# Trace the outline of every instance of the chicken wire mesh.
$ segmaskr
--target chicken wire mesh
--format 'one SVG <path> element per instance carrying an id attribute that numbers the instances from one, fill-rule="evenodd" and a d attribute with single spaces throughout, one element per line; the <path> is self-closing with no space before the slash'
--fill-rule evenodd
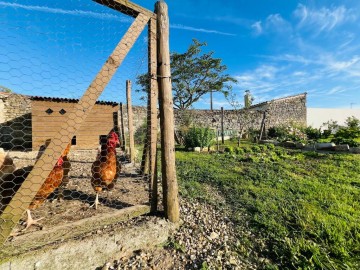
<path id="1" fill-rule="evenodd" d="M 123 1 L 53 1 L 36 5 L 31 1 L 0 2 L 1 13 L 0 22 L 2 30 L 0 42 L 0 150 L 0 238 L 5 239 L 11 234 L 16 237 L 44 228 L 48 228 L 115 211 L 130 206 L 149 203 L 149 153 L 150 145 L 147 134 L 149 101 L 146 93 L 136 90 L 146 88 L 137 83 L 137 77 L 151 69 L 148 24 L 151 14 L 144 10 L 144 14 L 118 3 Z"/>

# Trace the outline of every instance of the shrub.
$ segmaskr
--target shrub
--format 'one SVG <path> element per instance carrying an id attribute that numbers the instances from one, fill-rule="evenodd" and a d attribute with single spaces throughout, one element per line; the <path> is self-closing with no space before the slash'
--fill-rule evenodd
<path id="1" fill-rule="evenodd" d="M 358 146 L 359 144 L 353 139 L 360 137 L 360 120 L 353 116 L 352 117 L 348 117 L 346 121 L 346 126 L 343 126 L 339 127 L 335 134 L 333 139 L 331 140 L 336 144 L 349 144 L 349 146 L 354 147 Z"/>
<path id="2" fill-rule="evenodd" d="M 267 144 L 268 151 L 269 150 L 274 150 L 275 149 L 275 145 L 273 144 Z"/>
<path id="3" fill-rule="evenodd" d="M 319 129 L 314 128 L 310 126 L 306 128 L 305 129 L 305 133 L 308 139 L 311 140 L 317 140 L 321 138 L 321 133 Z"/>
<path id="4" fill-rule="evenodd" d="M 272 127 L 268 129 L 268 137 L 273 138 L 275 138 L 280 141 L 285 141 L 289 140 L 294 141 L 302 141 L 306 139 L 306 135 L 302 130 L 302 128 L 295 125 L 291 125 L 289 126 L 284 126 Z"/>
<path id="5" fill-rule="evenodd" d="M 239 147 L 236 147 L 235 149 L 235 153 L 238 155 L 243 155 L 244 153 L 244 149 Z"/>
<path id="6" fill-rule="evenodd" d="M 252 152 L 256 153 L 261 152 L 261 149 L 259 145 L 254 145 L 251 147 L 252 151 Z"/>
<path id="7" fill-rule="evenodd" d="M 191 127 L 187 132 L 184 137 L 184 143 L 186 148 L 201 147 L 201 148 L 206 147 L 210 147 L 211 143 L 215 137 L 214 131 L 208 128 L 203 128 Z"/>
<path id="8" fill-rule="evenodd" d="M 330 137 L 332 133 L 331 130 L 325 129 L 327 130 L 323 130 L 322 134 L 322 138 L 325 138 L 326 139 Z"/>
<path id="9" fill-rule="evenodd" d="M 268 149 L 267 145 L 258 145 L 259 148 L 261 152 L 264 152 L 268 150 Z"/>
<path id="10" fill-rule="evenodd" d="M 360 146 L 360 144 L 352 139 L 348 139 L 341 137 L 336 137 L 332 139 L 331 142 L 335 143 L 337 145 L 343 144 L 347 144 L 351 147 L 356 147 Z"/>
<path id="11" fill-rule="evenodd" d="M 287 138 L 288 134 L 288 132 L 286 128 L 282 126 L 283 127 L 270 127 L 268 130 L 268 137 L 272 138 L 276 138 L 280 140 Z"/>
<path id="12" fill-rule="evenodd" d="M 234 148 L 230 146 L 224 148 L 224 152 L 231 154 L 234 153 Z"/>
<path id="13" fill-rule="evenodd" d="M 136 129 L 134 136 L 135 145 L 136 144 L 144 144 L 147 132 L 147 125 L 146 120 L 140 127 Z"/>

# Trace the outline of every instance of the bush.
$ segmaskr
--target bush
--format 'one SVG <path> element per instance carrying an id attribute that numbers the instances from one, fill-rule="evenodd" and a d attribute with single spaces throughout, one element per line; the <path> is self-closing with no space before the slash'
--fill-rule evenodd
<path id="1" fill-rule="evenodd" d="M 251 147 L 252 151 L 252 152 L 257 153 L 261 152 L 261 149 L 259 145 L 254 145 Z"/>
<path id="2" fill-rule="evenodd" d="M 276 138 L 277 139 L 282 140 L 288 137 L 288 132 L 286 128 L 284 127 L 270 127 L 268 130 L 268 137 L 272 138 Z"/>
<path id="3" fill-rule="evenodd" d="M 275 149 L 275 145 L 273 144 L 267 144 L 268 151 L 269 150 L 274 150 Z"/>
<path id="4" fill-rule="evenodd" d="M 234 153 L 234 148 L 230 146 L 224 148 L 224 152 L 231 154 Z"/>
<path id="5" fill-rule="evenodd" d="M 360 146 L 360 144 L 352 139 L 346 139 L 342 137 L 336 137 L 331 140 L 331 142 L 335 143 L 336 145 L 347 144 L 351 147 L 356 147 Z"/>
<path id="6" fill-rule="evenodd" d="M 186 148 L 190 148 L 199 147 L 203 148 L 205 147 L 209 147 L 215 137 L 214 131 L 208 128 L 203 128 L 191 127 L 187 132 L 184 137 L 184 143 Z"/>
<path id="7" fill-rule="evenodd" d="M 239 155 L 243 155 L 244 153 L 244 149 L 239 147 L 236 147 L 235 150 L 235 154 Z"/>
<path id="8" fill-rule="evenodd" d="M 327 129 L 325 130 L 323 130 L 322 134 L 322 138 L 325 138 L 326 139 L 330 137 L 332 133 L 332 131 Z"/>
<path id="9" fill-rule="evenodd" d="M 308 139 L 311 140 L 315 140 L 315 141 L 321 138 L 321 133 L 319 129 L 314 128 L 310 126 L 306 128 L 305 129 L 305 133 Z"/>
<path id="10" fill-rule="evenodd" d="M 353 116 L 352 117 L 348 117 L 346 121 L 346 126 L 343 126 L 339 127 L 335 134 L 333 139 L 331 140 L 336 144 L 347 144 L 352 147 L 354 147 L 359 146 L 359 142 L 358 144 L 354 139 L 360 137 L 360 120 Z"/>
<path id="11" fill-rule="evenodd" d="M 135 131 L 134 138 L 135 144 L 144 144 L 147 133 L 147 123 L 145 122 Z"/>

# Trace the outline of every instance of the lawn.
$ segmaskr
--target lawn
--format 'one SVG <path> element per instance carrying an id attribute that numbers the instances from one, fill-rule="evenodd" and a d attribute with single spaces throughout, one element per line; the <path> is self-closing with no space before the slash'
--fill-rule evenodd
<path id="1" fill-rule="evenodd" d="M 237 249 L 242 256 L 250 256 L 251 250 L 255 250 L 268 261 L 265 269 L 360 269 L 360 155 L 344 154 L 322 154 L 314 152 L 304 152 L 263 145 L 247 144 L 232 153 L 218 154 L 199 153 L 176 151 L 177 169 L 181 195 L 190 199 L 202 200 L 217 206 L 220 211 L 229 211 L 233 220 L 239 227 L 239 241 Z M 252 231 L 253 236 L 241 234 L 241 225 Z M 213 194 L 214 190 L 226 200 L 217 200 Z M 256 241 L 252 240 L 255 235 Z"/>

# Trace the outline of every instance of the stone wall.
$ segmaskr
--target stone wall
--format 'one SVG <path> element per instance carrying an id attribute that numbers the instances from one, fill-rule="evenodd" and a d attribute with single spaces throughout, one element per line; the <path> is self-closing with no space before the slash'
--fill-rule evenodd
<path id="1" fill-rule="evenodd" d="M 0 93 L 0 148 L 16 150 L 26 150 L 31 149 L 31 145 L 32 141 L 31 136 L 32 131 L 31 126 L 31 101 L 25 96 L 12 93 Z"/>
<path id="2" fill-rule="evenodd" d="M 241 126 L 245 130 L 251 128 L 256 129 L 260 129 L 264 113 L 266 112 L 265 129 L 274 126 L 293 124 L 306 126 L 306 117 L 307 113 L 306 104 L 306 93 L 269 101 L 254 105 L 246 110 L 224 110 L 224 130 L 228 133 L 237 134 Z M 31 149 L 32 138 L 31 121 L 31 100 L 27 97 L 21 95 L 13 94 L 0 93 L 0 129 L 1 133 L 0 140 L 0 147 L 7 149 Z M 200 126 L 221 129 L 221 110 L 190 110 L 185 113 L 175 110 L 175 121 L 176 127 L 179 127 L 182 123 L 192 121 L 196 126 Z M 140 106 L 133 106 L 134 124 L 135 133 L 146 121 L 147 113 L 147 108 Z M 127 134 L 127 121 L 128 121 L 126 104 L 123 105 L 125 131 Z"/>
<path id="3" fill-rule="evenodd" d="M 302 126 L 306 126 L 307 121 L 306 116 L 306 93 L 265 102 L 251 106 L 248 110 L 224 110 L 224 130 L 236 132 L 243 127 L 245 130 L 251 128 L 256 130 L 260 129 L 265 111 L 265 129 L 275 126 L 294 124 Z M 221 128 L 221 110 L 189 110 L 188 112 L 182 113 L 175 111 L 176 124 L 178 125 L 187 121 L 190 117 L 195 125 L 198 126 L 217 128 Z"/>

